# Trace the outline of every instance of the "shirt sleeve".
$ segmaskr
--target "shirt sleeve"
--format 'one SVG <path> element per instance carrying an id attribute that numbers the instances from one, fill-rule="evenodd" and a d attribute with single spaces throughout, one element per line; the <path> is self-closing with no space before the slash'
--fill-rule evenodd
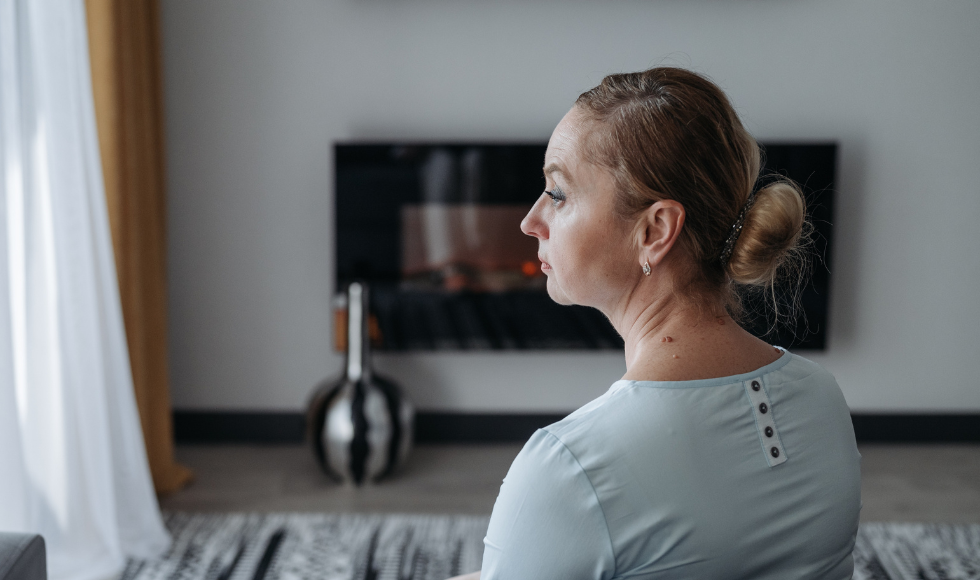
<path id="1" fill-rule="evenodd" d="M 504 481 L 494 507 L 486 537 L 481 580 L 595 580 L 612 578 L 615 572 L 615 559 L 604 515 L 592 484 L 574 456 L 556 436 L 540 429 L 531 438 L 514 461 Z"/>

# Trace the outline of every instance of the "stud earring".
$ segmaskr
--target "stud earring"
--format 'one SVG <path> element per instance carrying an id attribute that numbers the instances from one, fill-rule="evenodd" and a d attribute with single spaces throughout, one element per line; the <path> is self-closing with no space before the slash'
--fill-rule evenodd
<path id="1" fill-rule="evenodd" d="M 648 276 L 652 273 L 652 269 L 648 261 L 647 261 L 643 264 L 642 269 L 644 276 Z"/>

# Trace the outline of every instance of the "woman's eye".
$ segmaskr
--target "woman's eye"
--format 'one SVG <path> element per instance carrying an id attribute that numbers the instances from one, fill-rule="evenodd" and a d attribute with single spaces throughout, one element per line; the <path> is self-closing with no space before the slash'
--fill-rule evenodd
<path id="1" fill-rule="evenodd" d="M 565 195 L 563 191 L 556 185 L 552 190 L 548 191 L 546 190 L 544 193 L 551 197 L 553 206 L 557 207 L 561 202 L 565 200 Z"/>

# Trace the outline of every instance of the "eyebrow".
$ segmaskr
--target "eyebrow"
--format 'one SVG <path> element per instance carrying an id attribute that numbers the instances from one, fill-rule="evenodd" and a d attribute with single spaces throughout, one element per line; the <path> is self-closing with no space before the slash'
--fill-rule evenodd
<path id="1" fill-rule="evenodd" d="M 543 172 L 546 176 L 552 173 L 559 173 L 569 181 L 572 181 L 571 177 L 561 166 L 554 162 L 552 162 L 545 166 Z"/>

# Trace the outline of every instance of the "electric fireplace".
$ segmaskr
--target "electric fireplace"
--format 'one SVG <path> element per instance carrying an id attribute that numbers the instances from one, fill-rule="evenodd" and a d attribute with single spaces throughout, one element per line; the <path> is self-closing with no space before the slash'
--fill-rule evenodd
<path id="1" fill-rule="evenodd" d="M 485 143 L 378 143 L 335 145 L 336 288 L 339 294 L 354 279 L 371 285 L 372 331 L 377 348 L 389 351 L 483 349 L 504 350 L 621 349 L 623 342 L 602 314 L 592 308 L 557 305 L 548 297 L 537 257 L 537 241 L 521 232 L 518 224 L 545 188 L 542 167 L 546 144 Z M 745 324 L 751 332 L 777 345 L 797 349 L 824 349 L 826 344 L 836 158 L 836 144 L 778 143 L 765 145 L 766 172 L 779 172 L 804 186 L 810 219 L 815 227 L 811 269 L 795 318 L 783 318 L 774 326 L 761 296 L 749 296 Z M 777 302 L 785 312 L 790 294 L 777 285 Z"/>

